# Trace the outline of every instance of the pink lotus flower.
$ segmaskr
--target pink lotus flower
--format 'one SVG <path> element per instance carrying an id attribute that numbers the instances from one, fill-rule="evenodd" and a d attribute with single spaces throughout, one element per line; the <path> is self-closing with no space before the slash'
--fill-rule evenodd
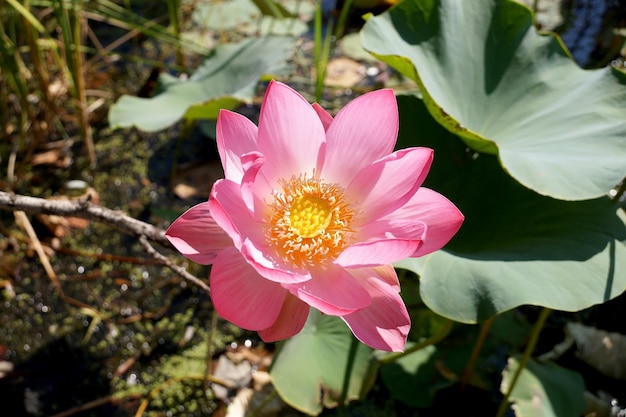
<path id="1" fill-rule="evenodd" d="M 373 91 L 352 101 L 333 118 L 317 104 L 311 105 L 299 94 L 281 82 L 271 82 L 262 105 L 258 127 L 242 115 L 221 110 L 217 125 L 217 144 L 226 177 L 214 183 L 209 201 L 192 207 L 173 223 L 165 235 L 184 256 L 200 264 L 212 264 L 210 283 L 212 300 L 218 313 L 238 326 L 258 332 L 264 341 L 274 341 L 290 337 L 301 331 L 311 306 L 324 313 L 341 317 L 360 341 L 374 348 L 391 351 L 403 351 L 411 320 L 399 294 L 400 286 L 392 263 L 406 258 L 424 255 L 442 248 L 459 229 L 464 217 L 449 200 L 432 190 L 421 187 L 433 160 L 433 150 L 426 148 L 410 148 L 393 152 L 398 129 L 398 109 L 392 90 Z"/>

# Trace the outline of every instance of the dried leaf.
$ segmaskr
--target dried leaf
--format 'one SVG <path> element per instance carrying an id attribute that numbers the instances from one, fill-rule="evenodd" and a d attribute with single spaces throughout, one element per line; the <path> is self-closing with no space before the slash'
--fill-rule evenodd
<path id="1" fill-rule="evenodd" d="M 602 373 L 607 376 L 619 379 L 626 380 L 626 336 L 618 333 L 605 331 L 577 323 L 568 323 L 565 329 L 566 333 L 573 337 L 577 347 L 576 356 Z"/>
<path id="2" fill-rule="evenodd" d="M 347 88 L 353 87 L 364 78 L 366 74 L 366 70 L 365 66 L 349 58 L 343 57 L 338 57 L 329 61 L 326 70 L 325 84 L 331 86 Z"/>
<path id="3" fill-rule="evenodd" d="M 89 220 L 76 217 L 64 217 L 56 215 L 51 215 L 41 214 L 36 217 L 55 237 L 62 238 L 68 235 L 72 229 L 85 229 L 89 224 Z M 70 197 L 65 195 L 50 197 L 51 200 L 68 200 L 73 201 L 79 199 L 84 199 L 89 198 L 90 201 L 98 205 L 99 201 L 99 195 L 93 188 L 88 187 L 82 195 L 75 197 Z"/>
<path id="4" fill-rule="evenodd" d="M 626 380 L 626 336 L 615 332 L 609 332 L 574 322 L 566 324 L 565 329 L 566 338 L 563 342 L 558 344 L 550 351 L 540 357 L 541 360 L 552 360 L 557 358 L 575 345 L 577 348 L 575 355 L 579 358 L 605 375 L 617 379 Z"/>
<path id="5" fill-rule="evenodd" d="M 31 162 L 33 166 L 42 165 L 50 165 L 62 168 L 67 168 L 71 165 L 72 161 L 70 154 L 71 147 L 74 143 L 71 139 L 49 142 L 42 151 L 34 155 Z"/>
<path id="6" fill-rule="evenodd" d="M 223 172 L 221 168 L 221 164 L 217 161 L 212 161 L 200 165 L 196 165 L 186 169 L 182 169 L 177 172 L 173 179 L 173 191 L 179 198 L 184 199 L 193 197 L 204 198 L 208 197 L 213 183 L 218 179 L 223 177 Z"/>
<path id="7" fill-rule="evenodd" d="M 229 406 L 225 417 L 243 417 L 247 415 L 255 415 L 259 417 L 268 417 L 280 415 L 288 408 L 276 393 L 271 383 L 270 375 L 266 372 L 258 371 L 253 374 L 253 388 L 246 388 L 239 391 Z"/>

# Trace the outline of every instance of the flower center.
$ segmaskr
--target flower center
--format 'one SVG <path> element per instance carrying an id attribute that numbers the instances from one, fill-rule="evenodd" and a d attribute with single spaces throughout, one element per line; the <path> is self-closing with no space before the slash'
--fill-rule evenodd
<path id="1" fill-rule="evenodd" d="M 293 200 L 290 207 L 290 214 L 289 218 L 291 227 L 295 233 L 304 238 L 312 238 L 324 232 L 331 222 L 332 218 L 331 208 L 328 202 L 316 195 L 302 195 Z"/>
<path id="2" fill-rule="evenodd" d="M 353 232 L 350 226 L 354 215 L 353 211 L 345 201 L 343 188 L 336 184 L 328 184 L 321 180 L 303 175 L 279 182 L 282 190 L 274 190 L 266 235 L 268 244 L 275 249 L 277 256 L 287 263 L 297 268 L 306 268 L 322 265 L 335 259 L 349 242 Z"/>

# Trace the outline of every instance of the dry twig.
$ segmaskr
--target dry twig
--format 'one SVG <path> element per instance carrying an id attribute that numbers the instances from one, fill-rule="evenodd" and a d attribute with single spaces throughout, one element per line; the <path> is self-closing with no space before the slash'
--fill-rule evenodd
<path id="1" fill-rule="evenodd" d="M 164 265 L 168 267 L 178 274 L 182 277 L 193 283 L 204 290 L 208 293 L 210 293 L 210 290 L 207 284 L 191 274 L 185 270 L 186 269 L 171 262 L 171 260 L 154 249 L 154 248 L 149 242 L 146 236 L 140 236 L 139 240 L 142 245 L 147 252 L 156 259 L 160 261 Z"/>
<path id="2" fill-rule="evenodd" d="M 170 246 L 163 230 L 145 222 L 130 217 L 122 212 L 113 210 L 91 203 L 89 194 L 84 198 L 71 201 L 67 200 L 51 200 L 21 195 L 0 191 L 0 210 L 8 210 L 16 212 L 25 212 L 33 214 L 50 214 L 67 217 L 78 217 L 106 224 L 130 235 L 137 236 L 144 249 L 161 264 L 169 268 L 185 279 L 198 286 L 208 293 L 210 289 L 206 283 L 189 273 L 182 267 L 175 264 L 167 257 L 156 250 L 149 242 L 155 242 L 165 246 Z"/>
<path id="3" fill-rule="evenodd" d="M 0 209 L 14 211 L 20 210 L 32 214 L 50 214 L 68 217 L 78 217 L 106 224 L 128 234 L 136 236 L 144 236 L 151 241 L 159 243 L 165 246 L 170 246 L 164 234 L 164 231 L 152 225 L 130 217 L 121 212 L 102 207 L 91 203 L 89 194 L 84 198 L 72 201 L 66 200 L 51 200 L 21 195 L 0 191 Z"/>

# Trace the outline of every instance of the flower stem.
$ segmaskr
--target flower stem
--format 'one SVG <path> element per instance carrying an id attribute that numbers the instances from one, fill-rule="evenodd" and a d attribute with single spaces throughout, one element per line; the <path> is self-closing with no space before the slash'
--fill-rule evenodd
<path id="1" fill-rule="evenodd" d="M 544 326 L 546 321 L 552 310 L 547 308 L 543 308 L 531 332 L 530 337 L 525 350 L 506 392 L 498 410 L 496 417 L 503 417 L 509 407 L 508 400 L 523 369 L 525 368 L 536 345 L 540 334 Z"/>

